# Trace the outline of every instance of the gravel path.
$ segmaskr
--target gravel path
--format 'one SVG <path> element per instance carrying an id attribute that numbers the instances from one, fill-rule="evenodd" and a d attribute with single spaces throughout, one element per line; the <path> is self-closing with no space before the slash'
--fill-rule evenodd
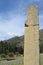
<path id="1" fill-rule="evenodd" d="M 23 58 L 20 59 L 16 60 L 18 59 L 9 61 L 6 60 L 2 61 L 0 61 L 0 65 L 12 65 L 21 64 L 22 65 L 23 63 Z"/>

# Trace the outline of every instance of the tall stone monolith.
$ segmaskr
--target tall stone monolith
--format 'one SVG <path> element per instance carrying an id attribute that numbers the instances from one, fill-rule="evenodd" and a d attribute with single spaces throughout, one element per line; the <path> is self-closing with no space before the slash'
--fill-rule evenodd
<path id="1" fill-rule="evenodd" d="M 38 11 L 38 7 L 36 6 L 30 6 L 28 9 L 28 13 L 27 20 L 25 24 L 25 29 L 24 42 L 24 65 L 39 65 L 39 22 Z"/>

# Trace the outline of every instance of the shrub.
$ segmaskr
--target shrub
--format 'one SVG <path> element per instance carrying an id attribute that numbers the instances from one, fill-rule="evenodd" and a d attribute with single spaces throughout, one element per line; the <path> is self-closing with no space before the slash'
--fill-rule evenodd
<path id="1" fill-rule="evenodd" d="M 6 55 L 5 54 L 1 54 L 1 58 L 6 58 Z"/>
<path id="2" fill-rule="evenodd" d="M 14 57 L 14 53 L 9 53 L 9 55 L 8 53 L 9 57 Z"/>

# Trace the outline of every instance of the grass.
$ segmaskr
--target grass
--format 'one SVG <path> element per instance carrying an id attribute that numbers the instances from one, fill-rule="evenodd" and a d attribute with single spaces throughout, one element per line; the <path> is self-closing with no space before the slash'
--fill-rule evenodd
<path id="1" fill-rule="evenodd" d="M 43 65 L 43 54 L 40 54 L 40 65 Z"/>
<path id="2" fill-rule="evenodd" d="M 23 56 L 17 56 L 15 60 L 11 60 L 11 61 L 4 60 L 0 61 L 0 65 L 24 65 L 23 60 Z"/>
<path id="3" fill-rule="evenodd" d="M 0 61 L 0 65 L 24 65 L 23 58 L 23 56 L 18 56 L 17 55 L 16 60 L 8 61 L 4 60 Z M 43 54 L 40 54 L 40 65 L 43 65 Z"/>
<path id="4" fill-rule="evenodd" d="M 13 63 L 15 64 L 11 64 L 14 65 L 25 65 L 22 63 Z"/>

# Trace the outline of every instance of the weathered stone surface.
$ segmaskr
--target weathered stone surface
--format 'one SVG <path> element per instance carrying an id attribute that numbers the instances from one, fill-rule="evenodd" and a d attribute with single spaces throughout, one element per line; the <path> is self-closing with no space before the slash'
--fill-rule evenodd
<path id="1" fill-rule="evenodd" d="M 25 26 L 25 30 L 24 43 L 24 65 L 39 65 L 39 27 L 38 23 L 39 25 L 38 16 L 38 7 L 36 6 L 30 6 L 28 10 L 28 17 L 26 23 L 24 24 L 28 26 Z"/>

